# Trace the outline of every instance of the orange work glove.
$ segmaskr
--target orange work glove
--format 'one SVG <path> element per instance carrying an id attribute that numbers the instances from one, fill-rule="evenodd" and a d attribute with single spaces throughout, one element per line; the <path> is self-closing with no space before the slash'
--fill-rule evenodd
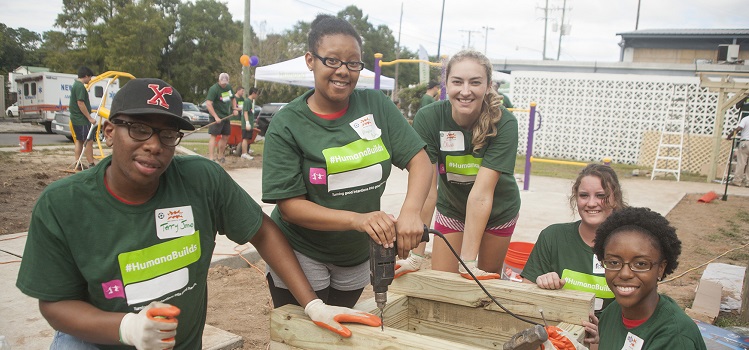
<path id="1" fill-rule="evenodd" d="M 380 326 L 381 322 L 380 318 L 372 314 L 348 308 L 335 306 L 330 306 L 325 304 L 319 299 L 314 299 L 305 306 L 305 312 L 315 324 L 321 327 L 332 331 L 346 338 L 351 337 L 351 331 L 339 323 L 344 322 L 353 322 L 375 327 Z"/>
<path id="2" fill-rule="evenodd" d="M 569 336 L 569 334 L 558 327 L 554 326 L 546 326 L 545 329 L 548 335 L 548 340 L 540 347 L 544 350 L 576 350 L 587 349 L 587 348 Z"/>
<path id="3" fill-rule="evenodd" d="M 470 261 L 464 261 L 466 265 L 477 279 L 479 280 L 500 279 L 500 275 L 497 273 L 493 273 L 487 272 L 482 270 L 477 267 L 477 260 L 472 260 Z M 459 263 L 459 272 L 462 277 L 472 280 L 473 279 L 463 266 L 463 265 Z"/>

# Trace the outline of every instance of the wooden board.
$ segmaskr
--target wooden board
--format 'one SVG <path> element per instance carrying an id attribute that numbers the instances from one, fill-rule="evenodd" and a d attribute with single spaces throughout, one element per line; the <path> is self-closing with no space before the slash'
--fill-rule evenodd
<path id="1" fill-rule="evenodd" d="M 502 280 L 489 280 L 481 282 L 494 298 L 510 311 L 523 317 L 540 318 L 539 309 L 543 309 L 546 321 L 556 323 L 563 322 L 578 324 L 583 320 L 587 319 L 589 314 L 593 312 L 594 302 L 594 295 L 590 293 L 568 290 L 548 290 L 542 289 L 533 284 L 521 283 Z M 494 304 L 475 282 L 461 277 L 457 274 L 430 270 L 424 270 L 405 275 L 395 280 L 389 289 L 394 293 L 464 306 L 483 308 L 489 310 L 503 312 L 499 307 Z"/>
<path id="2" fill-rule="evenodd" d="M 349 338 L 343 338 L 312 323 L 300 307 L 288 305 L 271 311 L 271 348 L 280 350 L 297 349 L 431 349 L 469 349 L 490 348 L 501 349 L 505 341 L 515 334 L 532 325 L 519 320 L 497 307 L 475 282 L 463 278 L 456 274 L 427 270 L 408 274 L 401 277 L 391 286 L 384 312 L 384 333 L 378 328 L 354 324 L 345 324 L 354 334 Z M 486 289 L 509 310 L 534 322 L 543 323 L 538 309 L 542 308 L 548 324 L 558 325 L 581 341 L 585 330 L 579 323 L 593 311 L 594 294 L 564 290 L 549 291 L 541 289 L 534 285 L 507 281 L 493 280 L 482 282 Z M 357 304 L 354 308 L 380 315 L 373 298 Z"/>

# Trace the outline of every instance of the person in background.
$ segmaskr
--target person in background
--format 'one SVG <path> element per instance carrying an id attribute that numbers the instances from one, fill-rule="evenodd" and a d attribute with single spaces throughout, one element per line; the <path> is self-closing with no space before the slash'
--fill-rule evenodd
<path id="1" fill-rule="evenodd" d="M 221 73 L 217 83 L 210 87 L 206 99 L 206 105 L 208 112 L 214 119 L 214 124 L 209 126 L 209 130 L 208 159 L 216 161 L 223 164 L 225 160 L 224 154 L 231 131 L 230 121 L 226 117 L 233 115 L 237 115 L 235 95 L 232 92 L 232 88 L 229 84 L 229 75 L 226 73 Z M 221 135 L 220 141 L 216 138 Z"/>
<path id="2" fill-rule="evenodd" d="M 56 331 L 51 349 L 110 349 L 134 346 L 139 349 L 200 349 L 207 310 L 207 276 L 217 232 L 240 244 L 250 242 L 277 273 L 314 322 L 343 336 L 350 336 L 350 331 L 333 320 L 340 318 L 379 327 L 379 318 L 359 311 L 326 305 L 316 297 L 288 243 L 279 229 L 252 198 L 218 165 L 198 156 L 173 157 L 183 134 L 181 130 L 194 130 L 194 126 L 182 119 L 182 99 L 178 92 L 162 80 L 145 78 L 128 81 L 114 97 L 109 120 L 104 123 L 104 136 L 113 153 L 94 168 L 52 183 L 42 193 L 33 211 L 26 244 L 16 284 L 23 293 L 38 299 L 40 312 Z M 153 319 L 148 314 L 176 319 Z"/>
<path id="3" fill-rule="evenodd" d="M 255 159 L 252 156 L 253 151 L 251 150 L 250 145 L 254 139 L 253 134 L 256 132 L 254 128 L 255 117 L 254 111 L 255 101 L 258 95 L 258 90 L 254 86 L 248 90 L 248 96 L 244 101 L 242 116 L 242 140 L 241 149 L 242 153 L 241 157 L 248 160 Z"/>
<path id="4" fill-rule="evenodd" d="M 473 274 L 480 279 L 497 279 L 517 221 L 521 202 L 518 186 L 513 176 L 518 144 L 518 125 L 515 116 L 502 106 L 498 95 L 491 87 L 492 64 L 487 57 L 477 51 L 460 51 L 449 60 L 446 72 L 447 99 L 419 109 L 415 117 L 413 126 L 427 145 L 427 151 L 433 167 L 438 169 L 431 182 L 431 190 L 422 215 L 423 223 L 429 224 L 436 205 L 434 228 L 444 234 Z M 459 273 L 466 278 L 471 278 L 464 266 L 459 263 L 443 240 L 434 240 L 431 269 Z M 425 245 L 421 244 L 408 258 L 397 262 L 397 275 L 421 269 Z"/>
<path id="5" fill-rule="evenodd" d="M 327 15 L 318 15 L 312 22 L 308 37 L 308 51 L 305 55 L 306 66 L 314 73 L 315 86 L 277 112 L 266 133 L 263 158 L 263 202 L 277 204 L 271 216 L 289 240 L 317 296 L 328 304 L 351 307 L 357 302 L 365 286 L 369 284 L 369 245 L 371 240 L 388 248 L 395 247 L 397 235 L 397 251 L 401 254 L 418 245 L 423 235 L 423 225 L 419 215 L 428 192 L 432 170 L 422 141 L 388 97 L 380 91 L 355 88 L 364 65 L 362 61 L 362 40 L 352 25 L 343 19 Z M 397 219 L 380 210 L 382 195 L 393 165 L 408 170 L 408 181 L 405 199 Z M 278 278 L 276 268 L 270 267 L 267 279 L 275 307 L 296 303 L 286 284 Z"/>
<path id="6" fill-rule="evenodd" d="M 495 81 L 492 85 L 494 90 L 501 96 L 503 106 L 508 109 L 514 108 L 514 107 L 509 97 L 505 94 L 499 91 L 499 87 L 505 82 L 503 81 L 498 81 L 500 82 Z"/>
<path id="7" fill-rule="evenodd" d="M 234 98 L 236 106 L 235 109 L 236 113 L 229 119 L 234 122 L 239 122 L 242 120 L 243 116 L 242 116 L 245 99 L 244 95 L 245 91 L 244 87 L 240 85 L 235 88 L 236 91 L 234 95 Z"/>
<path id="8" fill-rule="evenodd" d="M 615 301 L 605 308 L 600 319 L 600 350 L 637 349 L 647 350 L 656 349 L 705 350 L 706 346 L 698 326 L 671 297 L 658 293 L 658 283 L 666 276 L 674 272 L 678 265 L 678 258 L 681 252 L 681 242 L 678 238 L 675 230 L 665 218 L 658 213 L 646 208 L 629 207 L 614 212 L 597 229 L 593 250 L 605 269 L 605 278 L 608 285 L 615 295 Z"/>
<path id="9" fill-rule="evenodd" d="M 748 103 L 746 98 L 738 103 L 735 107 L 739 108 L 740 120 L 738 125 L 729 134 L 727 139 L 731 141 L 734 137 L 738 136 L 740 140 L 736 152 L 735 152 L 737 160 L 732 180 L 729 184 L 735 186 L 744 186 L 749 187 L 749 167 L 747 167 L 749 159 L 749 118 L 743 115 L 746 113 L 749 117 L 749 101 Z M 748 112 L 744 112 L 745 108 Z"/>
<path id="10" fill-rule="evenodd" d="M 438 83 L 434 81 L 429 81 L 427 85 L 427 89 L 424 95 L 422 96 L 421 100 L 420 109 L 430 104 L 435 102 L 440 89 L 440 87 Z"/>
<path id="11" fill-rule="evenodd" d="M 77 75 L 78 77 L 74 82 L 70 92 L 69 106 L 70 118 L 72 129 L 71 131 L 75 139 L 75 154 L 76 166 L 75 170 L 81 170 L 94 167 L 93 148 L 93 142 L 88 142 L 93 140 L 94 134 L 89 135 L 91 128 L 95 127 L 97 122 L 91 115 L 91 106 L 88 92 L 85 85 L 88 84 L 94 75 L 93 71 L 85 65 L 78 69 Z M 85 156 L 87 163 L 78 162 L 82 152 Z"/>

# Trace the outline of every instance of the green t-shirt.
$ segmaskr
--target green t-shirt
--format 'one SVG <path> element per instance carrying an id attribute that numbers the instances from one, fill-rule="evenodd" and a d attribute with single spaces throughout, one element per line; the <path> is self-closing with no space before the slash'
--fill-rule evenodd
<path id="1" fill-rule="evenodd" d="M 69 107 L 70 119 L 73 125 L 87 125 L 91 124 L 80 109 L 77 102 L 79 101 L 83 101 L 89 113 L 92 111 L 88 92 L 82 82 L 76 79 L 70 91 Z"/>
<path id="2" fill-rule="evenodd" d="M 503 98 L 502 103 L 503 101 L 503 106 L 506 108 L 514 108 L 514 107 L 510 99 L 507 95 L 503 93 L 499 93 Z"/>
<path id="3" fill-rule="evenodd" d="M 244 103 L 245 99 L 244 97 L 236 97 L 236 93 L 234 96 L 236 103 L 237 107 L 240 111 L 238 112 L 237 116 L 232 116 L 229 120 L 236 121 L 241 121 L 243 118 Z"/>
<path id="4" fill-rule="evenodd" d="M 310 90 L 294 100 L 276 113 L 265 136 L 263 168 L 263 201 L 273 203 L 278 200 L 304 195 L 308 200 L 327 208 L 364 213 L 380 210 L 380 200 L 393 165 L 402 168 L 424 147 L 424 143 L 413 130 L 397 108 L 382 92 L 374 90 L 355 90 L 349 98 L 349 107 L 344 115 L 334 120 L 326 120 L 315 115 L 305 103 L 315 90 Z M 318 261 L 343 266 L 352 266 L 365 262 L 368 258 L 368 234 L 356 231 L 316 231 L 292 224 L 282 220 L 277 206 L 271 216 L 283 231 L 294 249 L 307 256 Z"/>
<path id="5" fill-rule="evenodd" d="M 213 102 L 213 107 L 216 113 L 219 118 L 223 118 L 231 114 L 232 114 L 232 101 L 235 97 L 230 84 L 228 84 L 223 88 L 217 83 L 210 87 L 207 95 L 206 100 Z"/>
<path id="6" fill-rule="evenodd" d="M 23 293 L 44 301 L 83 300 L 102 310 L 112 312 L 137 312 L 152 301 L 161 301 L 177 306 L 181 311 L 175 349 L 200 349 L 207 308 L 206 280 L 217 233 L 226 235 L 238 244 L 247 243 L 258 230 L 262 221 L 262 212 L 258 204 L 216 164 L 198 156 L 174 157 L 161 179 L 158 190 L 152 199 L 141 205 L 126 205 L 108 193 L 104 183 L 104 172 L 111 163 L 111 157 L 106 158 L 96 167 L 55 182 L 43 191 L 33 210 L 25 249 L 16 284 Z M 99 346 L 103 349 L 131 348 L 116 346 Z"/>
<path id="7" fill-rule="evenodd" d="M 421 100 L 420 108 L 422 108 L 430 104 L 435 102 L 435 99 L 431 96 L 430 95 L 425 93 L 422 97 Z"/>
<path id="8" fill-rule="evenodd" d="M 502 173 L 495 187 L 492 208 L 487 226 L 497 226 L 509 222 L 517 216 L 521 203 L 519 189 L 513 175 L 516 159 L 518 140 L 518 125 L 515 116 L 506 109 L 502 109 L 502 116 L 497 125 L 497 136 L 488 138 L 487 145 L 476 153 L 472 153 L 472 132 L 464 130 L 453 120 L 450 100 L 442 100 L 420 109 L 414 119 L 413 127 L 427 144 L 427 152 L 432 163 L 438 165 L 439 179 L 437 209 L 445 216 L 462 221 L 466 219 L 466 204 L 480 166 Z"/>
<path id="9" fill-rule="evenodd" d="M 578 229 L 582 221 L 567 223 L 553 224 L 542 230 L 521 274 L 521 276 L 535 283 L 538 277 L 549 272 L 556 272 L 565 282 L 563 289 L 569 289 L 590 292 L 596 294 L 595 308 L 597 315 L 614 300 L 614 295 L 609 288 L 605 279 L 605 270 L 593 252 L 592 248 L 586 244 L 580 236 Z"/>
<path id="10" fill-rule="evenodd" d="M 253 109 L 253 102 L 250 98 L 245 98 L 244 100 L 242 113 L 241 114 L 241 127 L 243 131 L 246 127 L 246 123 L 249 122 L 250 127 L 253 128 L 254 127 L 255 117 Z M 247 111 L 249 121 L 245 121 L 244 116 L 245 111 L 246 113 Z"/>
<path id="11" fill-rule="evenodd" d="M 628 329 L 623 325 L 621 307 L 617 302 L 613 302 L 604 311 L 599 321 L 599 329 L 600 337 L 599 350 L 642 349 L 642 350 L 671 349 L 688 350 L 692 349 L 705 350 L 706 346 L 699 329 L 695 322 L 688 316 L 684 312 L 673 299 L 660 293 L 660 299 L 653 315 L 641 325 L 632 329 Z M 622 347 L 628 343 L 635 345 L 631 347 Z"/>

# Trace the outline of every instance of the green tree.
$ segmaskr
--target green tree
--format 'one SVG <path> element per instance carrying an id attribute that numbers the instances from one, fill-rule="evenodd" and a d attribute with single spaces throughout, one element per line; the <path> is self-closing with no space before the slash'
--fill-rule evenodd
<path id="1" fill-rule="evenodd" d="M 203 101 L 208 89 L 217 81 L 218 75 L 225 66 L 221 64 L 224 58 L 239 66 L 239 52 L 226 52 L 225 41 L 235 41 L 241 45 L 236 46 L 241 49 L 242 33 L 241 24 L 232 21 L 232 17 L 225 4 L 214 0 L 198 0 L 194 3 L 182 3 L 178 8 L 177 13 L 178 25 L 174 35 L 173 44 L 170 48 L 164 70 L 166 80 L 171 82 L 182 94 L 185 101 Z"/>
<path id="2" fill-rule="evenodd" d="M 21 27 L 17 29 L 11 28 L 0 22 L 0 74 L 5 75 L 20 66 L 25 65 L 37 66 L 41 64 L 41 58 L 39 50 L 38 50 L 42 43 L 41 36 L 37 33 Z"/>

